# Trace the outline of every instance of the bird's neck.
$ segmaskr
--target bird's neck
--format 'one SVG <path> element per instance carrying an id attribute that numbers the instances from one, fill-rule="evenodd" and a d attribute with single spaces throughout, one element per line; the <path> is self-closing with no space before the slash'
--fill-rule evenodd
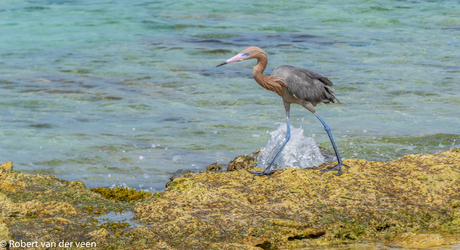
<path id="1" fill-rule="evenodd" d="M 283 88 L 281 84 L 271 77 L 265 76 L 264 77 L 263 72 L 267 66 L 268 60 L 266 56 L 259 56 L 261 57 L 257 57 L 258 62 L 257 63 L 253 70 L 253 75 L 256 82 L 261 86 L 266 89 L 274 92 L 281 96 L 283 95 Z"/>
<path id="2" fill-rule="evenodd" d="M 267 65 L 268 61 L 267 57 L 266 56 L 264 57 L 262 56 L 257 58 L 257 63 L 253 70 L 253 75 L 255 80 L 263 87 L 264 83 L 267 79 L 266 79 L 267 77 L 263 75 L 263 73 Z"/>

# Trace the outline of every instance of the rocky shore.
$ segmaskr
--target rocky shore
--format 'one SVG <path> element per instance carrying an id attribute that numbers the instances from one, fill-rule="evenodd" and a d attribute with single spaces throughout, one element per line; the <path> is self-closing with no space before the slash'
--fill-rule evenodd
<path id="1" fill-rule="evenodd" d="M 316 168 L 302 170 L 293 168 L 279 169 L 269 179 L 265 176 L 253 178 L 243 169 L 255 165 L 254 155 L 239 156 L 229 164 L 228 171 L 222 172 L 219 165 L 212 165 L 204 172 L 186 174 L 172 179 L 163 192 L 153 194 L 126 189 L 87 189 L 81 181 L 71 182 L 58 179 L 51 175 L 32 175 L 13 170 L 13 162 L 7 162 L 0 165 L 0 241 L 11 249 L 87 248 L 110 249 L 289 249 L 361 243 L 366 242 L 395 247 L 426 248 L 456 244 L 460 243 L 460 149 L 429 155 L 410 155 L 390 162 L 376 162 L 359 159 L 347 159 L 344 163 L 350 166 L 339 177 L 333 172 L 320 171 L 331 164 L 324 164 Z M 129 221 L 114 221 L 102 216 L 111 213 L 116 214 L 133 213 L 134 217 Z"/>

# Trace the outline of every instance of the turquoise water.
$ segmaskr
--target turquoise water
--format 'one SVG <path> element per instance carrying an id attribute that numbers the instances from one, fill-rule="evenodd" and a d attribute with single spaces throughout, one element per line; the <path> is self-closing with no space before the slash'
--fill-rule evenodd
<path id="1" fill-rule="evenodd" d="M 15 169 L 32 173 L 49 173 L 68 180 L 81 180 L 89 186 L 105 186 L 124 184 L 153 191 L 163 190 L 165 181 L 178 169 L 202 170 L 213 162 L 225 163 L 241 153 L 250 153 L 263 147 L 270 137 L 267 131 L 274 131 L 285 118 L 283 106 L 278 96 L 261 88 L 251 77 L 255 60 L 214 67 L 250 45 L 262 47 L 269 56 L 268 74 L 276 67 L 286 64 L 307 68 L 329 77 L 334 83 L 334 89 L 341 104 L 319 105 L 317 110 L 331 127 L 335 139 L 344 158 L 356 157 L 372 160 L 389 160 L 413 153 L 431 153 L 460 146 L 460 76 L 460 4 L 456 1 L 296 1 L 261 2 L 257 1 L 163 1 L 3 0 L 0 4 L 0 162 L 13 160 Z M 292 126 L 303 128 L 306 136 L 313 136 L 318 144 L 331 148 L 323 127 L 312 114 L 300 107 L 291 109 Z"/>

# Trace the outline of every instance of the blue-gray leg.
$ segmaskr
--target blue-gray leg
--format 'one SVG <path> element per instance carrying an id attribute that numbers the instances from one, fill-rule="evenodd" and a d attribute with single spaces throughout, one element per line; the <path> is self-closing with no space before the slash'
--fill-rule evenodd
<path id="1" fill-rule="evenodd" d="M 282 145 L 273 159 L 269 165 L 270 166 L 267 166 L 265 170 L 261 171 L 247 171 L 250 173 L 254 174 L 253 178 L 256 176 L 260 176 L 267 175 L 268 179 L 269 177 L 269 175 L 274 173 L 276 171 L 271 169 L 275 161 L 278 157 L 285 146 L 289 140 L 291 136 L 290 129 L 290 117 L 289 112 L 286 112 L 287 124 L 287 133 Z"/>
<path id="2" fill-rule="evenodd" d="M 331 132 L 330 128 L 326 122 L 320 117 L 318 113 L 315 113 L 316 116 L 323 125 L 329 137 L 334 149 L 338 162 L 338 164 L 325 170 L 325 171 L 338 170 L 337 176 L 338 175 L 341 173 L 341 166 L 349 167 L 345 164 L 344 165 L 340 157 Z"/>

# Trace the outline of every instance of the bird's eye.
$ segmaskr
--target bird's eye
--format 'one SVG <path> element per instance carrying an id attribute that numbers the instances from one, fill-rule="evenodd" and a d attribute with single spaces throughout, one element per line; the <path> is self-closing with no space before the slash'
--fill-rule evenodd
<path id="1" fill-rule="evenodd" d="M 240 56 L 247 57 L 248 57 L 250 53 L 248 52 L 243 54 Z"/>

